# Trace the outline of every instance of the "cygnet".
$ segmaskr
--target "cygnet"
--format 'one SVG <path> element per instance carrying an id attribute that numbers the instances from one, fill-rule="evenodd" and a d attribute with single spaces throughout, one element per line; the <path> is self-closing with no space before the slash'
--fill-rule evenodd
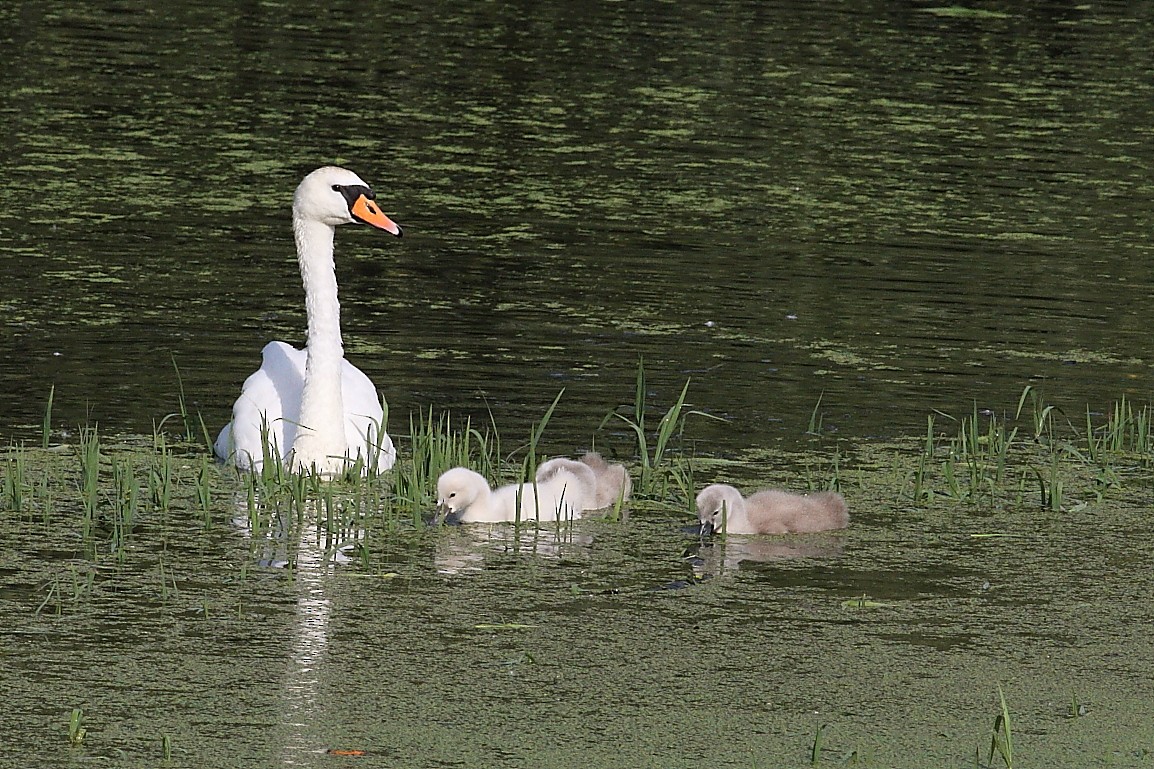
<path id="1" fill-rule="evenodd" d="M 444 472 L 438 480 L 438 506 L 459 522 L 498 522 L 522 520 L 550 521 L 578 517 L 585 506 L 586 483 L 567 470 L 560 469 L 546 482 L 506 485 L 491 491 L 486 479 L 478 473 L 463 467 L 457 467 Z"/>
<path id="2" fill-rule="evenodd" d="M 849 522 L 846 502 L 839 493 L 827 491 L 809 495 L 800 495 L 778 490 L 765 490 L 744 498 L 735 487 L 724 484 L 713 484 L 703 489 L 696 498 L 696 505 L 703 533 L 718 532 L 733 534 L 759 534 L 806 533 L 846 528 Z"/>
<path id="3" fill-rule="evenodd" d="M 609 464 L 598 452 L 588 452 L 577 461 L 566 458 L 556 458 L 540 465 L 536 477 L 539 484 L 552 479 L 558 472 L 566 471 L 578 478 L 584 485 L 585 510 L 604 509 L 616 504 L 618 500 L 627 501 L 631 493 L 632 481 L 627 469 L 620 463 Z"/>

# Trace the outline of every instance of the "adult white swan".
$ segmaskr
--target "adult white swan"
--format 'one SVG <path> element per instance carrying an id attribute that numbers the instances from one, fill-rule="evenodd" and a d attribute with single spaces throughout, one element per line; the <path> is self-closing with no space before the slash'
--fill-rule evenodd
<path id="1" fill-rule="evenodd" d="M 336 225 L 360 222 L 401 237 L 401 229 L 379 209 L 369 186 L 353 172 L 332 166 L 315 169 L 299 184 L 293 199 L 293 230 L 306 299 L 308 325 L 306 350 L 299 350 L 276 340 L 263 347 L 261 368 L 248 377 L 233 408 L 233 420 L 223 428 L 213 447 L 217 456 L 244 469 L 261 470 L 266 449 L 297 472 L 312 469 L 329 476 L 342 473 L 350 463 L 362 459 L 364 471 L 371 465 L 382 471 L 392 467 L 396 452 L 383 424 L 383 410 L 376 388 L 364 373 L 344 359 L 339 317 L 340 312 L 333 254 Z"/>

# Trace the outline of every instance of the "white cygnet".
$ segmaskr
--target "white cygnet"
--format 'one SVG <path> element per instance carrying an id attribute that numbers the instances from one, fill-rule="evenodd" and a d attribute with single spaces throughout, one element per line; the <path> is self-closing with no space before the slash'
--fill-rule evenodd
<path id="1" fill-rule="evenodd" d="M 696 498 L 696 506 L 703 529 L 732 534 L 761 534 L 806 533 L 846 528 L 850 522 L 846 502 L 839 493 L 827 491 L 809 495 L 800 495 L 778 490 L 765 490 L 744 498 L 735 487 L 724 484 L 713 484 L 703 489 Z"/>
<path id="2" fill-rule="evenodd" d="M 546 482 L 511 484 L 492 490 L 483 476 L 467 468 L 457 467 L 444 472 L 437 482 L 438 505 L 459 522 L 508 522 L 522 520 L 551 521 L 578 517 L 585 506 L 586 482 L 567 470 L 560 469 Z"/>

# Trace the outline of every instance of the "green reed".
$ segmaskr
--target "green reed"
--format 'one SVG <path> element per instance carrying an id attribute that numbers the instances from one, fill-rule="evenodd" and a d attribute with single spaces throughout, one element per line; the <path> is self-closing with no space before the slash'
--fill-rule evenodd
<path id="1" fill-rule="evenodd" d="M 211 528 L 212 522 L 212 483 L 215 473 L 213 472 L 214 462 L 210 454 L 201 457 L 200 467 L 195 477 L 195 494 L 199 511 L 202 517 L 202 522 L 205 529 Z"/>
<path id="2" fill-rule="evenodd" d="M 98 428 L 85 426 L 79 429 L 80 489 L 84 512 L 82 530 L 85 540 L 90 536 L 96 517 L 101 490 L 100 485 L 100 449 Z"/>
<path id="3" fill-rule="evenodd" d="M 388 438 L 387 432 L 384 428 L 388 420 L 389 407 L 386 399 L 378 393 L 379 400 L 383 414 L 382 419 L 379 425 L 372 425 L 367 429 L 364 442 L 352 462 L 346 464 L 342 477 L 345 482 L 358 485 L 365 484 L 375 484 L 383 474 L 379 467 L 379 461 L 385 452 L 384 439 Z"/>
<path id="4" fill-rule="evenodd" d="M 72 580 L 72 593 L 70 598 L 73 604 L 79 603 L 80 599 L 85 596 L 92 594 L 95 584 L 96 571 L 92 570 L 85 570 L 83 578 L 81 578 L 76 568 L 70 567 L 69 569 Z"/>
<path id="5" fill-rule="evenodd" d="M 530 427 L 530 437 L 524 470 L 526 478 L 535 477 L 536 470 L 538 463 L 538 446 L 552 416 L 564 393 L 564 388 L 562 388 L 542 417 Z"/>
<path id="6" fill-rule="evenodd" d="M 987 761 L 987 766 L 992 767 L 995 754 L 999 757 L 1006 769 L 1013 769 L 1014 762 L 1012 725 L 1010 712 L 1002 688 L 999 683 L 998 690 L 1000 702 L 1000 710 L 995 718 L 991 735 L 991 739 Z"/>
<path id="7" fill-rule="evenodd" d="M 82 708 L 74 708 L 71 712 L 69 720 L 68 731 L 68 736 L 69 742 L 72 747 L 80 747 L 83 743 L 87 734 L 87 729 L 83 726 L 84 712 Z"/>
<path id="8" fill-rule="evenodd" d="M 54 396 L 54 385 L 51 385 L 41 426 L 41 448 L 46 451 L 50 445 L 51 427 L 51 419 Z"/>
<path id="9" fill-rule="evenodd" d="M 820 411 L 821 402 L 824 396 L 824 390 L 820 394 L 810 416 L 806 432 L 807 434 L 818 436 L 822 434 L 822 429 L 823 415 Z"/>
<path id="10" fill-rule="evenodd" d="M 1104 470 L 1110 470 L 1118 458 L 1126 456 L 1132 457 L 1136 456 L 1142 465 L 1148 467 L 1154 460 L 1151 432 L 1151 415 L 1149 405 L 1136 410 L 1124 395 L 1106 414 L 1106 422 L 1100 426 L 1095 426 L 1090 408 L 1086 407 L 1085 432 L 1085 450 L 1089 461 L 1096 464 Z"/>
<path id="11" fill-rule="evenodd" d="M 1102 462 L 1106 454 L 1114 449 L 1108 445 L 1109 439 L 1106 434 L 1100 434 L 1093 425 L 1090 406 L 1086 405 L 1086 413 L 1085 426 L 1086 432 L 1085 437 L 1086 455 L 1091 462 L 1098 463 Z"/>
<path id="12" fill-rule="evenodd" d="M 1069 717 L 1075 719 L 1083 717 L 1089 713 L 1090 707 L 1090 703 L 1081 700 L 1078 696 L 1076 692 L 1071 694 Z"/>
<path id="13" fill-rule="evenodd" d="M 679 456 L 671 459 L 666 471 L 666 478 L 668 482 L 665 487 L 666 493 L 674 489 L 678 497 L 689 503 L 696 498 L 696 484 L 692 456 Z M 623 500 L 618 500 L 618 508 Z"/>
<path id="14" fill-rule="evenodd" d="M 1052 445 L 1054 438 L 1055 425 L 1054 420 L 1055 406 L 1045 404 L 1037 390 L 1031 386 L 1027 385 L 1020 395 L 1015 414 L 1015 421 L 1020 419 L 1028 399 L 1030 407 L 1029 415 L 1034 441 L 1040 443 L 1044 439 Z"/>
<path id="15" fill-rule="evenodd" d="M 111 546 L 113 552 L 121 554 L 126 543 L 131 539 L 137 513 L 138 493 L 135 472 L 131 460 L 116 458 L 112 464 L 113 490 L 113 514 L 112 518 L 113 530 Z"/>
<path id="16" fill-rule="evenodd" d="M 919 456 L 917 465 L 913 478 L 912 500 L 917 504 L 932 502 L 933 493 L 929 477 L 929 469 L 935 453 L 936 444 L 933 415 L 927 415 L 927 429 L 922 451 Z"/>
<path id="17" fill-rule="evenodd" d="M 717 417 L 697 410 L 686 410 L 686 400 L 690 383 L 687 379 L 676 401 L 661 417 L 653 434 L 653 444 L 651 449 L 648 425 L 646 376 L 643 361 L 639 361 L 635 383 L 634 401 L 631 415 L 619 413 L 620 409 L 630 407 L 623 405 L 606 415 L 600 424 L 601 429 L 613 418 L 620 419 L 634 434 L 637 452 L 642 464 L 640 478 L 635 491 L 640 496 L 656 496 L 668 491 L 671 473 L 677 473 L 674 465 L 664 467 L 670 442 L 675 435 L 683 435 L 687 416 L 694 415 L 725 421 Z M 683 485 L 684 479 L 673 481 L 677 485 Z M 659 479 L 662 485 L 658 489 Z"/>
<path id="18" fill-rule="evenodd" d="M 817 729 L 810 748 L 810 764 L 815 766 L 821 761 L 821 755 L 824 745 L 824 734 L 829 724 L 822 724 Z"/>
<path id="19" fill-rule="evenodd" d="M 262 411 L 260 428 L 262 459 L 259 475 L 262 487 L 269 490 L 283 483 L 288 471 L 282 459 L 279 446 L 272 436 L 271 429 L 266 416 Z"/>
<path id="20" fill-rule="evenodd" d="M 39 617 L 46 606 L 51 602 L 54 597 L 56 598 L 56 608 L 55 615 L 60 616 L 62 612 L 61 597 L 60 592 L 59 579 L 55 576 L 52 583 L 48 587 L 46 595 L 42 602 L 38 605 L 34 612 L 34 616 Z"/>
<path id="21" fill-rule="evenodd" d="M 148 487 L 149 497 L 154 508 L 164 513 L 168 512 L 171 506 L 174 487 L 174 471 L 172 457 L 164 435 L 159 431 L 159 425 L 153 432 L 153 451 L 151 467 L 148 473 Z"/>
<path id="22" fill-rule="evenodd" d="M 399 460 L 394 469 L 394 492 L 396 503 L 413 515 L 415 524 L 419 521 L 421 511 L 431 506 L 436 481 L 442 473 L 453 467 L 462 466 L 471 467 L 487 477 L 495 477 L 499 466 L 500 446 L 496 431 L 488 433 L 475 428 L 469 418 L 460 430 L 453 429 L 451 415 L 448 411 L 434 418 L 433 409 L 427 412 L 421 411 L 409 417 L 409 436 L 411 455 L 408 462 Z"/>
<path id="23" fill-rule="evenodd" d="M 843 458 L 841 452 L 841 446 L 840 442 L 834 445 L 828 468 L 822 471 L 827 475 L 820 479 L 815 475 L 816 471 L 814 466 L 808 459 L 805 464 L 805 487 L 808 492 L 823 491 L 841 491 L 843 487 L 842 466 Z M 820 461 L 817 466 L 818 471 L 822 469 Z"/>
<path id="24" fill-rule="evenodd" d="M 1142 451 L 1144 446 L 1148 444 L 1149 434 L 1142 431 L 1143 424 L 1148 424 L 1148 420 L 1135 415 L 1132 406 L 1123 395 L 1108 414 L 1106 423 L 1101 430 L 1101 447 L 1106 451 L 1117 454 L 1129 451 Z M 1089 420 L 1089 411 L 1087 407 L 1087 415 Z"/>
<path id="25" fill-rule="evenodd" d="M 183 439 L 190 442 L 195 442 L 198 438 L 203 441 L 202 445 L 207 446 L 211 453 L 212 447 L 212 440 L 202 415 L 197 412 L 196 421 L 200 431 L 194 431 L 193 419 L 188 409 L 183 380 L 174 354 L 171 359 L 175 374 L 178 391 L 178 413 L 183 429 Z"/>
<path id="26" fill-rule="evenodd" d="M 1055 451 L 1051 455 L 1049 467 L 1048 482 L 1044 482 L 1043 505 L 1053 512 L 1061 512 L 1064 498 L 1065 481 L 1062 468 L 1059 461 L 1058 455 Z"/>
<path id="27" fill-rule="evenodd" d="M 395 529 L 394 508 L 386 491 L 386 485 L 379 476 L 364 482 L 353 483 L 350 489 L 345 511 L 345 518 L 349 526 L 362 522 L 367 522 L 375 518 L 382 520 L 389 530 Z"/>
<path id="28" fill-rule="evenodd" d="M 976 501 L 986 492 L 992 499 L 1004 482 L 1011 451 L 1014 447 L 1018 431 L 1017 427 L 1010 428 L 994 414 L 989 417 L 985 429 L 981 428 L 979 412 L 975 403 L 972 413 L 958 421 L 958 433 L 951 442 L 947 460 L 943 464 L 943 475 L 946 485 L 946 493 L 953 498 Z M 964 471 L 959 477 L 958 468 L 960 464 Z"/>
<path id="29" fill-rule="evenodd" d="M 170 597 L 179 597 L 179 591 L 174 571 L 170 567 L 166 570 L 163 557 L 159 559 L 160 594 L 162 603 L 167 603 Z"/>
<path id="30" fill-rule="evenodd" d="M 287 529 L 307 522 L 328 539 L 357 543 L 362 561 L 370 559 L 365 542 L 421 528 L 422 514 L 431 511 L 436 478 L 451 466 L 471 466 L 490 479 L 516 478 L 532 482 L 546 431 L 565 393 L 563 389 L 531 428 L 527 441 L 505 457 L 496 427 L 480 431 L 469 420 L 456 430 L 449 415 L 420 412 L 410 415 L 408 443 L 390 473 L 350 472 L 335 480 L 289 470 L 263 429 L 265 465 L 258 472 L 219 473 L 210 452 L 192 453 L 190 470 L 181 470 L 184 448 L 159 423 L 154 430 L 150 457 L 147 448 L 128 459 L 103 456 L 98 427 L 80 427 L 77 448 L 57 447 L 44 454 L 50 460 L 42 471 L 39 449 L 16 446 L 0 463 L 0 507 L 42 513 L 48 526 L 53 490 L 63 488 L 66 498 L 80 493 L 80 507 L 57 503 L 59 516 L 79 509 L 86 541 L 99 524 L 111 529 L 111 549 L 123 559 L 140 515 L 177 508 L 198 514 L 207 528 L 234 492 L 256 539 L 276 520 Z M 1036 503 L 1054 512 L 1099 500 L 1135 481 L 1149 485 L 1147 474 L 1136 472 L 1136 462 L 1150 468 L 1150 411 L 1123 398 L 1103 413 L 1087 410 L 1084 421 L 1072 425 L 1028 387 L 1018 399 L 1017 423 L 973 410 L 958 420 L 938 412 L 929 415 L 915 451 L 893 456 L 893 475 L 886 481 L 897 487 L 896 499 L 926 507 L 949 500 L 988 501 L 993 505 Z M 633 402 L 608 414 L 600 425 L 621 419 L 635 438 L 640 467 L 639 495 L 685 510 L 695 497 L 694 456 L 681 448 L 689 415 L 702 413 L 689 407 L 687 379 L 666 411 L 658 411 L 647 401 L 647 372 L 639 362 Z M 808 488 L 840 488 L 846 473 L 870 473 L 838 445 L 830 460 L 805 469 Z M 957 433 L 947 438 L 939 428 L 943 418 L 954 421 Z M 44 605 L 48 610 L 60 597 L 54 587 Z M 623 508 L 620 500 L 606 514 L 619 519 Z M 181 429 L 174 416 L 169 430 Z M 368 462 L 374 447 L 366 445 Z"/>
<path id="31" fill-rule="evenodd" d="M 25 502 L 24 495 L 26 482 L 25 477 L 25 455 L 23 445 L 11 449 L 6 456 L 7 472 L 4 479 L 3 494 L 7 508 L 18 514 L 24 512 Z"/>
<path id="32" fill-rule="evenodd" d="M 323 521 L 324 526 L 322 531 L 330 537 L 339 533 L 343 528 L 339 513 L 340 509 L 334 493 L 334 485 L 327 482 L 318 488 L 320 499 L 320 509 L 324 516 L 318 516 L 317 523 L 319 530 Z"/>
<path id="33" fill-rule="evenodd" d="M 52 519 L 55 508 L 54 501 L 55 489 L 57 488 L 58 482 L 48 468 L 41 474 L 36 495 L 39 501 L 41 510 L 41 522 L 46 528 L 49 524 L 49 521 Z"/>

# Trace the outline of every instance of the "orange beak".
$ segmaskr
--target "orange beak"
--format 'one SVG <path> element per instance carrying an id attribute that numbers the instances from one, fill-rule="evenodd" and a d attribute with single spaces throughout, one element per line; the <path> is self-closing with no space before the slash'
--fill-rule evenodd
<path id="1" fill-rule="evenodd" d="M 350 208 L 351 215 L 359 221 L 390 233 L 398 237 L 402 236 L 402 229 L 382 212 L 375 202 L 362 194 L 357 199 Z"/>

